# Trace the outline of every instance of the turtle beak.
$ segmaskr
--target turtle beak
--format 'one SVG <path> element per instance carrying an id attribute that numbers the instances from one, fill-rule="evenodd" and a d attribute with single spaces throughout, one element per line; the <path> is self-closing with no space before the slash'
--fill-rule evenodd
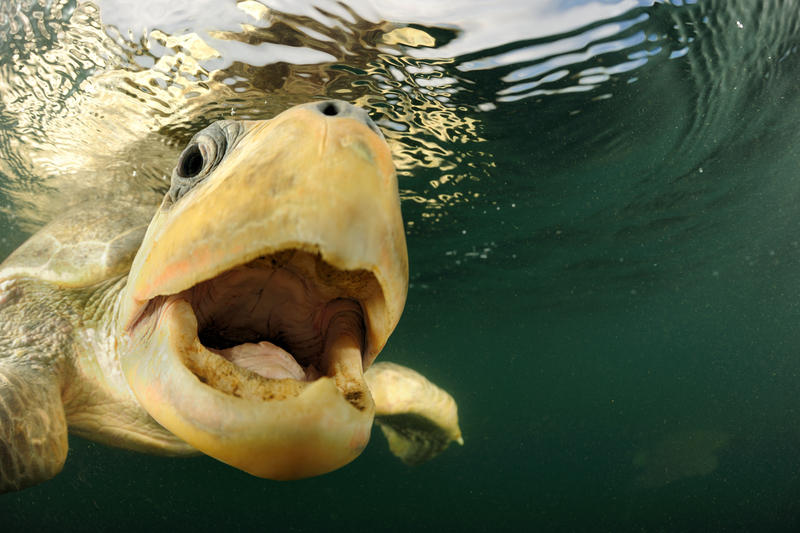
<path id="1" fill-rule="evenodd" d="M 165 201 L 154 219 L 133 264 L 121 306 L 122 369 L 133 392 L 145 408 L 161 425 L 204 453 L 262 478 L 289 479 L 318 475 L 347 464 L 359 454 L 369 439 L 375 409 L 363 373 L 380 351 L 400 318 L 407 291 L 407 256 L 395 174 L 388 145 L 363 111 L 340 101 L 295 107 L 270 121 L 243 123 L 236 143 L 212 174 L 175 204 Z"/>

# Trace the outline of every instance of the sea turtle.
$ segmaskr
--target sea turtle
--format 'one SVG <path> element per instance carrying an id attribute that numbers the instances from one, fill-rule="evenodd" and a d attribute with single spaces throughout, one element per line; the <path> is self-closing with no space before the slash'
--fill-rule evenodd
<path id="1" fill-rule="evenodd" d="M 55 219 L 0 264 L 0 492 L 19 490 L 51 478 L 61 470 L 67 451 L 67 432 L 115 446 L 173 456 L 204 453 L 257 476 L 282 480 L 321 475 L 351 462 L 366 446 L 374 419 L 380 424 L 393 452 L 409 464 L 418 464 L 442 452 L 452 440 L 462 442 L 453 398 L 412 370 L 390 363 L 372 364 L 400 318 L 407 292 L 407 255 L 396 177 L 388 144 L 364 110 L 343 102 L 329 100 L 295 107 L 268 121 L 220 121 L 196 134 L 178 159 L 167 194 L 153 216 L 153 208 L 115 200 L 80 206 Z"/>

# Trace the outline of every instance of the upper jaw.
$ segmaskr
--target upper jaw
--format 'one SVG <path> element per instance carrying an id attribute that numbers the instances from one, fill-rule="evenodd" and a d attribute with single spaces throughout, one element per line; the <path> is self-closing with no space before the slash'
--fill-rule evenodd
<path id="1" fill-rule="evenodd" d="M 121 307 L 122 370 L 139 401 L 160 424 L 201 451 L 256 475 L 278 479 L 305 477 L 333 470 L 355 458 L 367 443 L 375 408 L 363 375 L 401 316 L 407 285 L 407 258 L 395 176 L 387 144 L 365 126 L 348 119 L 322 119 L 302 108 L 296 108 L 267 123 L 244 123 L 243 135 L 212 177 L 173 206 L 166 202 L 153 221 L 133 265 Z M 224 307 L 207 306 L 209 293 Z M 247 316 L 248 299 L 259 302 Z M 294 367 L 278 349 L 291 353 Z"/>
<path id="2" fill-rule="evenodd" d="M 178 203 L 165 202 L 152 222 L 132 266 L 121 310 L 121 332 L 127 332 L 153 298 L 182 292 L 227 271 L 269 256 L 284 262 L 286 250 L 300 250 L 315 258 L 314 268 L 323 285 L 339 282 L 340 272 L 364 272 L 376 282 L 367 286 L 356 278 L 350 292 L 357 291 L 367 326 L 366 366 L 371 363 L 398 322 L 404 306 L 408 281 L 408 261 L 396 177 L 387 144 L 367 127 L 350 119 L 329 119 L 320 125 L 321 118 L 300 105 L 268 122 L 243 122 L 241 137 L 215 173 Z"/>

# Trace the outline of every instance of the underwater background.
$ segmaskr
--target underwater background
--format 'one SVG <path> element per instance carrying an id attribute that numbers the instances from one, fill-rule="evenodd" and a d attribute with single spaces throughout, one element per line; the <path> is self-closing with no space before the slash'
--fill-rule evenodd
<path id="1" fill-rule="evenodd" d="M 71 436 L 66 467 L 53 481 L 0 498 L 0 531 L 200 531 L 224 528 L 272 531 L 800 531 L 800 54 L 800 1 L 479 0 L 301 0 L 85 2 L 32 0 L 0 3 L 0 258 L 69 205 L 121 196 L 144 202 L 163 194 L 179 152 L 193 134 L 218 118 L 268 118 L 295 104 L 335 97 L 363 106 L 385 133 L 398 168 L 411 267 L 409 295 L 403 318 L 380 357 L 414 368 L 455 396 L 465 442 L 420 467 L 408 468 L 391 454 L 379 430 L 358 460 L 328 476 L 281 483 L 258 479 L 209 458 L 170 459 L 114 449 Z"/>

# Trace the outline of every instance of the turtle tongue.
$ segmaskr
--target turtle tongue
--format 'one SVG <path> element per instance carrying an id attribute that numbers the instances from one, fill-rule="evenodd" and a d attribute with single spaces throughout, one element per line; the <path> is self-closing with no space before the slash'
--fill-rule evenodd
<path id="1" fill-rule="evenodd" d="M 209 348 L 211 352 L 216 353 L 237 366 L 247 369 L 265 378 L 277 379 L 290 378 L 300 381 L 312 381 L 318 374 L 312 365 L 308 367 L 308 375 L 288 352 L 269 342 L 263 341 L 257 344 L 246 343 L 226 349 L 220 350 Z"/>

